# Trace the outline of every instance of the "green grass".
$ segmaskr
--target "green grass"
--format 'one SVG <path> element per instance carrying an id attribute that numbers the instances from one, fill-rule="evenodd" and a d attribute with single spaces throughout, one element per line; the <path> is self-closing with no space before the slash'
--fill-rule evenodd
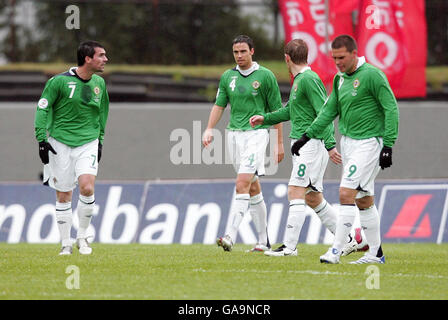
<path id="1" fill-rule="evenodd" d="M 378 265 L 380 289 L 366 289 L 367 272 L 367 265 L 351 265 L 347 263 L 360 257 L 363 253 L 355 253 L 342 259 L 342 263 L 338 265 L 319 264 L 319 256 L 326 251 L 327 245 L 299 245 L 299 257 L 267 257 L 259 253 L 245 253 L 249 246 L 237 244 L 232 252 L 226 252 L 214 245 L 142 245 L 138 244 L 122 245 L 91 244 L 94 250 L 91 256 L 81 256 L 75 248 L 73 256 L 58 256 L 59 245 L 15 244 L 0 243 L 0 299 L 111 299 L 192 300 L 237 300 L 341 299 L 380 300 L 399 299 L 448 299 L 448 244 L 385 244 L 383 248 L 386 254 L 386 265 Z M 66 289 L 67 277 L 73 277 L 73 271 L 66 273 L 67 267 L 72 265 L 79 268 L 79 289 Z"/>

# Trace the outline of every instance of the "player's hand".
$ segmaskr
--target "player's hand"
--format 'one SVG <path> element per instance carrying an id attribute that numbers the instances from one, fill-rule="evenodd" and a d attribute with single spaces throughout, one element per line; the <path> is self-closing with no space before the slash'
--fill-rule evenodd
<path id="1" fill-rule="evenodd" d="M 102 149 L 103 145 L 99 142 L 98 143 L 98 156 L 97 154 L 98 163 L 99 163 L 102 156 Z"/>
<path id="2" fill-rule="evenodd" d="M 264 121 L 264 116 L 260 115 L 254 115 L 256 116 L 252 116 L 249 121 L 252 128 L 258 125 L 262 125 Z"/>
<path id="3" fill-rule="evenodd" d="M 299 156 L 299 150 L 311 139 L 304 133 L 301 137 L 301 138 L 296 141 L 292 146 L 291 148 L 291 152 L 294 156 L 295 155 Z"/>
<path id="4" fill-rule="evenodd" d="M 381 169 L 384 169 L 390 167 L 392 164 L 392 149 L 391 147 L 383 146 L 383 147 L 380 153 L 379 162 Z"/>
<path id="5" fill-rule="evenodd" d="M 43 141 L 41 142 L 39 142 L 39 156 L 43 164 L 48 164 L 49 162 L 49 151 L 56 155 L 57 153 L 53 148 L 50 143 Z"/>
<path id="6" fill-rule="evenodd" d="M 213 139 L 213 132 L 211 128 L 207 128 L 204 132 L 204 133 L 202 137 L 202 142 L 204 146 L 204 147 L 208 147 L 211 143 Z"/>
<path id="7" fill-rule="evenodd" d="M 281 162 L 284 158 L 284 148 L 283 143 L 277 143 L 274 148 L 274 158 L 277 164 Z"/>
<path id="8" fill-rule="evenodd" d="M 342 159 L 341 154 L 337 151 L 336 147 L 332 148 L 333 149 L 328 150 L 329 157 L 332 162 L 336 164 L 342 164 Z"/>

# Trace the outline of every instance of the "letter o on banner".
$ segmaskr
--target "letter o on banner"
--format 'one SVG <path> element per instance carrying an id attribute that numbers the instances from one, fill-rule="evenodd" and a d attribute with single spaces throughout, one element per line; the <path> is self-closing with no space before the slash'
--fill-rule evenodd
<path id="1" fill-rule="evenodd" d="M 316 42 L 313 36 L 312 37 L 309 33 L 296 31 L 298 32 L 292 32 L 292 39 L 301 39 L 305 41 L 308 47 L 308 64 L 311 64 L 310 65 L 314 62 L 318 55 L 318 47 Z"/>
<path id="2" fill-rule="evenodd" d="M 368 41 L 366 45 L 366 56 L 367 60 L 371 62 L 374 65 L 383 70 L 388 68 L 393 65 L 397 57 L 398 53 L 398 46 L 396 42 L 392 37 L 387 34 L 383 32 L 378 32 L 372 36 Z M 376 54 L 376 48 L 382 43 L 387 47 L 387 55 L 380 61 Z"/>

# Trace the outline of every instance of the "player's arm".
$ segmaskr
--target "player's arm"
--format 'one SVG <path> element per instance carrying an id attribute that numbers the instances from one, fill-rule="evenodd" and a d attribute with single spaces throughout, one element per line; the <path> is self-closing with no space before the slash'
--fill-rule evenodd
<path id="1" fill-rule="evenodd" d="M 100 128 L 99 141 L 102 145 L 104 141 L 105 130 L 108 118 L 109 108 L 109 97 L 105 84 L 103 88 L 103 93 L 101 102 L 100 111 L 100 119 L 99 117 L 100 124 Z"/>
<path id="2" fill-rule="evenodd" d="M 310 126 L 305 133 L 308 138 L 314 138 L 325 131 L 327 127 L 331 124 L 338 115 L 338 104 L 337 91 L 336 82 L 337 84 L 336 76 L 333 86 L 333 90 L 329 97 L 325 101 L 318 115 Z"/>
<path id="3" fill-rule="evenodd" d="M 324 104 L 318 115 L 302 136 L 302 137 L 293 144 L 291 148 L 291 154 L 299 156 L 299 150 L 312 138 L 317 138 L 327 127 L 335 119 L 338 114 L 338 110 L 337 87 L 336 87 L 338 76 L 336 76 L 333 82 L 333 90 L 329 97 L 326 99 Z"/>
<path id="4" fill-rule="evenodd" d="M 275 125 L 282 122 L 289 121 L 290 119 L 290 111 L 289 102 L 285 107 L 281 108 L 276 111 L 260 115 L 256 115 L 251 117 L 250 119 L 250 123 L 252 127 L 265 124 L 268 125 Z"/>
<path id="5" fill-rule="evenodd" d="M 102 155 L 102 151 L 104 140 L 105 130 L 108 118 L 109 108 L 109 97 L 105 84 L 104 84 L 102 97 L 100 109 L 100 115 L 99 119 L 100 123 L 100 130 L 98 148 L 98 162 L 100 162 Z"/>
<path id="6" fill-rule="evenodd" d="M 38 142 L 42 142 L 47 141 L 47 124 L 50 110 L 54 107 L 53 106 L 59 95 L 59 91 L 58 84 L 56 78 L 50 78 L 47 82 L 37 105 L 34 122 L 35 136 Z"/>
<path id="7" fill-rule="evenodd" d="M 213 138 L 213 130 L 221 118 L 224 111 L 229 101 L 229 98 L 227 94 L 227 77 L 225 72 L 221 77 L 216 97 L 215 103 L 210 113 L 208 122 L 207 127 L 203 134 L 202 139 L 202 144 L 206 147 L 212 142 Z"/>
<path id="8" fill-rule="evenodd" d="M 399 120 L 399 112 L 396 99 L 394 95 L 386 77 L 382 72 L 376 72 L 378 73 L 373 73 L 372 82 L 373 93 L 379 103 L 383 109 L 384 115 L 384 124 L 385 130 L 383 138 L 383 142 L 384 146 L 391 147 L 393 146 L 398 136 Z"/>
<path id="9" fill-rule="evenodd" d="M 35 136 L 38 142 L 39 146 L 39 156 L 43 164 L 49 164 L 49 152 L 56 154 L 56 152 L 47 140 L 47 129 L 49 113 L 57 99 L 59 95 L 59 91 L 58 84 L 55 78 L 50 78 L 47 82 L 38 103 L 35 115 L 34 127 L 35 129 Z"/>
<path id="10" fill-rule="evenodd" d="M 266 94 L 267 100 L 267 104 L 270 112 L 274 112 L 285 108 L 282 108 L 282 103 L 280 91 L 277 80 L 271 71 L 268 78 L 269 79 L 269 83 Z M 283 126 L 281 122 L 274 125 L 274 127 L 277 131 L 277 143 L 275 147 L 274 154 L 275 158 L 278 163 L 282 161 L 284 157 L 283 134 Z M 283 115 L 286 116 L 286 111 L 289 118 L 289 109 L 287 110 L 283 110 Z"/>
<path id="11" fill-rule="evenodd" d="M 398 136 L 399 116 L 399 112 L 396 100 L 385 75 L 380 71 L 373 74 L 371 78 L 371 87 L 374 95 L 381 106 L 382 106 L 384 114 L 384 124 L 383 147 L 380 153 L 379 164 L 382 169 L 389 168 L 392 164 L 392 148 Z"/>
<path id="12" fill-rule="evenodd" d="M 207 127 L 202 137 L 202 142 L 205 147 L 206 147 L 212 142 L 213 138 L 213 130 L 221 118 L 223 113 L 226 107 L 222 107 L 215 104 L 212 108 L 211 112 L 210 113 L 208 122 Z"/>
<path id="13" fill-rule="evenodd" d="M 304 86 L 303 90 L 306 94 L 309 101 L 313 107 L 317 116 L 320 113 L 327 97 L 324 85 L 320 82 L 315 79 L 307 79 L 307 81 L 303 81 L 300 83 Z M 329 151 L 336 147 L 336 141 L 334 137 L 334 125 L 332 121 L 324 130 L 322 136 L 325 144 L 325 148 Z"/>

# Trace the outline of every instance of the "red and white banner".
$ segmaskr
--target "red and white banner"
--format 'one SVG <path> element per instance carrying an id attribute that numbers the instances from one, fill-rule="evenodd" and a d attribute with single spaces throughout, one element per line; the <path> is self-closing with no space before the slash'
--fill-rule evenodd
<path id="1" fill-rule="evenodd" d="M 328 89 L 334 76 L 337 71 L 330 54 L 330 43 L 337 36 L 343 34 L 352 35 L 357 40 L 359 55 L 365 56 L 367 61 L 383 70 L 387 76 L 397 98 L 412 97 L 424 97 L 426 93 L 426 79 L 425 75 L 427 42 L 424 0 L 279 0 L 279 5 L 284 25 L 286 42 L 296 38 L 301 38 L 307 42 L 309 49 L 309 57 L 308 61 L 314 71 L 318 73 Z M 357 16 L 356 21 L 352 18 Z"/>
<path id="2" fill-rule="evenodd" d="M 388 78 L 396 97 L 420 97 L 426 95 L 426 81 L 425 77 L 426 57 L 426 27 L 423 0 L 404 1 L 400 0 L 361 0 L 359 14 L 359 20 L 356 31 L 359 55 L 364 55 L 367 61 L 384 71 Z"/>
<path id="3" fill-rule="evenodd" d="M 279 7 L 282 15 L 285 32 L 285 41 L 288 42 L 293 39 L 301 38 L 307 43 L 309 51 L 308 56 L 308 62 L 313 70 L 319 75 L 328 89 L 337 70 L 330 54 L 331 42 L 338 34 L 347 34 L 354 35 L 351 13 L 357 8 L 357 2 L 352 0 L 347 0 L 331 1 L 329 10 L 327 12 L 325 0 L 279 0 Z"/>

